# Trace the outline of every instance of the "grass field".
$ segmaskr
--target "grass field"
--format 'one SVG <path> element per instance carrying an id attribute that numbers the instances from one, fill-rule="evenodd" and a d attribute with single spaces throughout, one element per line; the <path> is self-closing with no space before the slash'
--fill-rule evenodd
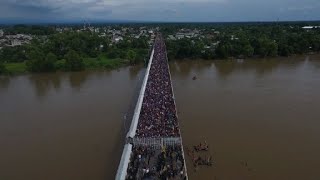
<path id="1" fill-rule="evenodd" d="M 5 66 L 9 73 L 18 74 L 25 73 L 27 72 L 27 68 L 25 63 L 24 62 L 22 63 L 6 63 Z"/>

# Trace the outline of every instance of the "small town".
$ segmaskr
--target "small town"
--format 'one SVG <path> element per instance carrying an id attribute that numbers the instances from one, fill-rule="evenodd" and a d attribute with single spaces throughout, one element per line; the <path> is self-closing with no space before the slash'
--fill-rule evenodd
<path id="1" fill-rule="evenodd" d="M 73 26 L 59 27 L 54 28 L 56 33 L 79 32 L 89 32 L 93 33 L 98 34 L 99 37 L 104 38 L 110 40 L 110 46 L 111 46 L 120 42 L 127 38 L 136 38 L 134 39 L 147 38 L 148 40 L 147 42 L 150 47 L 155 39 L 155 32 L 159 31 L 161 27 L 151 27 L 147 26 L 137 27 L 119 27 L 115 28 L 114 26 L 94 27 L 85 24 L 82 28 Z M 19 46 L 31 43 L 32 39 L 39 39 L 46 40 L 47 36 L 46 35 L 18 34 L 14 34 L 6 33 L 4 29 L 0 29 L 0 49 L 4 47 L 12 47 Z M 169 40 L 173 41 L 183 39 L 212 39 L 216 36 L 220 34 L 220 32 L 213 29 L 208 33 L 204 28 L 203 30 L 195 28 L 196 29 L 190 29 L 183 28 L 179 29 L 178 28 L 176 33 L 169 34 L 165 37 Z M 219 41 L 210 44 L 214 46 L 218 45 Z M 211 46 L 205 46 L 204 49 L 209 49 Z"/>

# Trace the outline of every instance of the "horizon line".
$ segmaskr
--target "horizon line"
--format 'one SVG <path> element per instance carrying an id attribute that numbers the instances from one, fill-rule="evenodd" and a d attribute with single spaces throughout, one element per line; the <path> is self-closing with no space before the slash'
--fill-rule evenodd
<path id="1" fill-rule="evenodd" d="M 91 20 L 91 24 L 146 24 L 144 23 L 153 24 L 175 24 L 173 23 L 180 24 L 187 24 L 185 23 L 192 24 L 198 24 L 196 23 L 202 24 L 206 23 L 210 24 L 225 23 L 285 23 L 290 22 L 294 23 L 313 22 L 320 22 L 320 20 L 274 20 L 248 21 L 151 21 L 145 20 L 147 21 L 139 20 Z M 18 22 L 16 21 L 12 22 L 8 22 L 11 20 L 0 20 L 0 26 L 3 25 L 38 25 L 49 24 L 47 25 L 54 24 L 83 24 L 82 20 L 65 20 L 49 21 L 35 20 L 29 19 L 31 20 L 27 20 L 27 22 Z"/>

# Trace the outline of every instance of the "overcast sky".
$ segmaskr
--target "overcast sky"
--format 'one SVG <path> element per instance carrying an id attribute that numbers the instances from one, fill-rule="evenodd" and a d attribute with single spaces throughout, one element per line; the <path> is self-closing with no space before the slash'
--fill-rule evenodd
<path id="1" fill-rule="evenodd" d="M 195 21 L 210 22 L 233 21 L 275 21 L 279 19 L 280 21 L 295 20 L 320 20 L 320 0 L 0 0 L 0 19 L 17 19 L 46 21 L 69 20 L 75 20 L 80 21 L 85 19 L 90 20 L 125 20 L 148 21 Z"/>

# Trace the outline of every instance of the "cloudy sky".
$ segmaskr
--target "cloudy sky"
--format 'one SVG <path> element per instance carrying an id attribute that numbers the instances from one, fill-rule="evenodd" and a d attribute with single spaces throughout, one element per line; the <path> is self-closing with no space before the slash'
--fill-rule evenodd
<path id="1" fill-rule="evenodd" d="M 239 21 L 274 21 L 278 19 L 282 21 L 291 20 L 320 20 L 320 0 L 0 0 L 0 20 L 18 19 L 25 20 L 54 21 L 58 21 L 75 20 L 80 21 L 85 19 L 90 20 L 124 20 L 147 21 L 185 21 L 192 22 L 200 21 L 204 22 Z"/>

